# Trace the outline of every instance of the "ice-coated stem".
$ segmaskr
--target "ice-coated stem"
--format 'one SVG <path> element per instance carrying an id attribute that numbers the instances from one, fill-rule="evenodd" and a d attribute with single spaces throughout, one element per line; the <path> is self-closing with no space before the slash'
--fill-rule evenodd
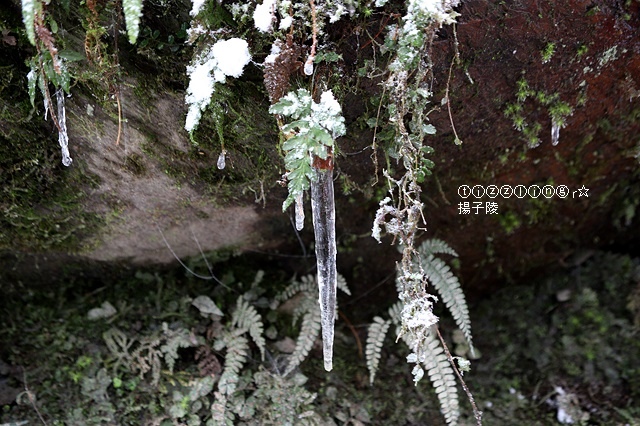
<path id="1" fill-rule="evenodd" d="M 315 237 L 315 246 L 319 291 L 319 300 L 321 312 L 321 318 L 323 345 L 324 366 L 327 371 L 332 371 L 332 361 L 336 304 L 336 284 L 337 286 L 335 227 L 335 215 L 333 177 L 333 172 L 330 160 L 328 168 L 318 168 L 314 167 L 315 177 L 311 182 L 311 200 L 313 221 Z"/>

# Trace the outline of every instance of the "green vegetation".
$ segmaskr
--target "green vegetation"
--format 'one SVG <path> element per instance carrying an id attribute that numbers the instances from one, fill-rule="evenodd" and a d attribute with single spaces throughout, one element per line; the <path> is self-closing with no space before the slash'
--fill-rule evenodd
<path id="1" fill-rule="evenodd" d="M 0 348 L 0 374 L 7 374 L 7 366 L 22 366 L 7 376 L 6 384 L 18 394 L 18 403 L 7 402 L 0 409 L 0 422 L 41 423 L 31 400 L 37 401 L 37 409 L 47 425 L 116 423 L 203 424 L 211 421 L 211 403 L 220 408 L 221 381 L 231 364 L 231 346 L 217 345 L 236 331 L 246 329 L 243 360 L 236 369 L 233 392 L 227 393 L 228 404 L 224 415 L 267 422 L 289 416 L 293 423 L 332 420 L 340 425 L 358 421 L 367 424 L 445 424 L 439 420 L 437 395 L 421 385 L 414 387 L 412 376 L 401 361 L 409 353 L 390 336 L 383 340 L 375 384 L 370 387 L 366 362 L 357 354 L 357 338 L 342 321 L 337 330 L 335 369 L 330 375 L 321 371 L 321 351 L 312 348 L 299 368 L 284 376 L 299 330 L 292 326 L 291 313 L 303 320 L 305 299 L 294 298 L 277 309 L 269 303 L 280 294 L 285 301 L 291 293 L 282 271 L 256 272 L 242 256 L 213 264 L 226 287 L 186 276 L 182 269 L 162 272 L 137 271 L 129 277 L 115 270 L 112 285 L 106 288 L 67 276 L 48 291 L 31 292 L 17 284 L 3 287 L 5 296 L 0 303 L 0 340 L 11 343 Z M 521 286 L 510 286 L 469 310 L 475 326 L 474 344 L 484 355 L 465 376 L 473 388 L 476 403 L 482 408 L 486 425 L 554 425 L 560 408 L 596 426 L 638 421 L 640 413 L 634 401 L 640 397 L 640 381 L 634 356 L 640 349 L 636 336 L 640 321 L 640 264 L 631 257 L 597 252 L 585 261 Z M 453 321 L 442 317 L 441 331 L 449 342 L 459 342 Z M 472 416 L 466 404 L 461 404 L 461 422 L 469 422 Z M 352 320 L 359 313 L 350 306 L 345 312 Z M 105 308 L 110 300 L 114 311 Z"/>

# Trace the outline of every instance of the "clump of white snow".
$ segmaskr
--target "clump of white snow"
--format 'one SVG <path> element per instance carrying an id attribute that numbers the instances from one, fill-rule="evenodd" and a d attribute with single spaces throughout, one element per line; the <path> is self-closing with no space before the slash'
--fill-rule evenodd
<path id="1" fill-rule="evenodd" d="M 241 76 L 244 68 L 251 59 L 247 42 L 238 38 L 218 41 L 209 50 L 202 53 L 186 68 L 190 79 L 185 101 L 189 108 L 186 119 L 185 128 L 189 132 L 193 131 L 199 122 L 203 110 L 209 105 L 214 89 L 214 83 L 224 83 L 227 76 L 236 77 Z"/>
<path id="2" fill-rule="evenodd" d="M 194 17 L 199 13 L 201 9 L 204 4 L 205 0 L 193 0 L 192 3 L 192 9 L 190 13 L 191 16 Z"/>
<path id="3" fill-rule="evenodd" d="M 264 2 L 256 7 L 254 12 L 253 17 L 255 28 L 262 32 L 269 32 L 272 28 L 272 24 L 275 18 L 275 6 L 276 0 L 264 0 Z"/>

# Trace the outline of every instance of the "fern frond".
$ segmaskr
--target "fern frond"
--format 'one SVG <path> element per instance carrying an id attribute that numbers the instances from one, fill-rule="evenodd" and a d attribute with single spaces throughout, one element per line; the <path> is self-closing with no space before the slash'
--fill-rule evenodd
<path id="1" fill-rule="evenodd" d="M 301 292 L 310 292 L 314 293 L 317 292 L 317 285 L 315 276 L 311 275 L 300 277 L 300 281 L 293 281 L 287 288 L 277 295 L 276 294 L 275 300 L 278 302 L 282 302 L 290 299 L 294 295 Z"/>
<path id="2" fill-rule="evenodd" d="M 131 362 L 131 356 L 129 351 L 135 340 L 129 340 L 123 332 L 116 328 L 111 328 L 103 333 L 103 339 L 107 347 L 111 353 L 116 359 L 113 369 L 114 373 L 118 368 L 119 366 L 124 365 L 130 366 Z"/>
<path id="3" fill-rule="evenodd" d="M 473 349 L 471 329 L 471 325 L 467 303 L 460 285 L 459 281 L 446 263 L 430 254 L 424 258 L 424 269 L 430 281 L 435 288 L 448 309 L 451 313 L 457 325 L 463 333 L 469 344 L 470 348 L 473 354 Z"/>
<path id="4" fill-rule="evenodd" d="M 422 347 L 424 359 L 423 363 L 438 397 L 442 412 L 448 425 L 456 425 L 460 414 L 458 396 L 454 372 L 441 344 L 434 331 L 432 331 L 425 340 Z"/>
<path id="5" fill-rule="evenodd" d="M 307 312 L 303 316 L 301 328 L 299 335 L 296 342 L 296 347 L 290 357 L 288 366 L 284 374 L 287 375 L 304 361 L 315 342 L 320 332 L 321 326 L 321 322 L 320 307 L 318 303 L 309 303 Z"/>
<path id="6" fill-rule="evenodd" d="M 239 378 L 239 374 L 248 357 L 249 352 L 248 339 L 241 335 L 235 335 L 231 333 L 227 333 L 224 338 L 227 349 L 225 360 L 224 370 L 220 378 L 218 386 L 219 391 L 227 395 L 231 395 L 235 391 Z"/>
<path id="7" fill-rule="evenodd" d="M 232 317 L 232 326 L 236 326 L 240 330 L 244 330 L 241 332 L 248 332 L 252 339 L 258 347 L 260 351 L 262 360 L 264 361 L 266 343 L 263 336 L 264 326 L 260 315 L 253 306 L 248 303 L 241 295 L 237 301 L 237 306 Z"/>
<path id="8" fill-rule="evenodd" d="M 431 254 L 448 254 L 458 258 L 457 252 L 446 243 L 442 240 L 436 238 L 432 238 L 423 242 L 419 248 L 419 252 L 424 256 Z"/>
<path id="9" fill-rule="evenodd" d="M 369 326 L 366 345 L 366 351 L 367 365 L 370 375 L 370 384 L 373 384 L 378 367 L 384 340 L 391 322 L 388 320 L 384 320 L 380 317 L 377 316 L 373 318 L 374 322 Z"/>
<path id="10" fill-rule="evenodd" d="M 160 347 L 160 351 L 164 354 L 164 359 L 170 371 L 173 372 L 176 360 L 178 359 L 178 349 L 192 347 L 197 345 L 197 341 L 194 336 L 191 335 L 189 331 L 183 328 L 175 330 L 169 329 L 166 322 L 162 324 L 165 339 L 165 343 Z"/>
<path id="11" fill-rule="evenodd" d="M 351 295 L 350 289 L 348 287 L 346 280 L 341 274 L 337 274 L 337 288 L 344 292 L 345 294 L 350 295 Z"/>
<path id="12" fill-rule="evenodd" d="M 212 418 L 208 423 L 207 421 L 207 426 L 212 425 L 222 425 L 233 426 L 234 418 L 233 414 L 227 408 L 227 396 L 222 392 L 214 392 L 214 401 L 210 407 Z"/>
<path id="13" fill-rule="evenodd" d="M 142 15 L 143 0 L 123 0 L 123 8 L 124 12 L 127 31 L 128 38 L 131 44 L 135 44 L 138 36 L 140 19 Z"/>

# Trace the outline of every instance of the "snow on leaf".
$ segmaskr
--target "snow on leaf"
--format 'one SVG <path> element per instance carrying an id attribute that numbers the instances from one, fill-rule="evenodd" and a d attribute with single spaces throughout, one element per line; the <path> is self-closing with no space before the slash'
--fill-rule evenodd
<path id="1" fill-rule="evenodd" d="M 143 0 L 123 0 L 123 9 L 124 11 L 128 38 L 131 44 L 135 44 L 138 36 L 140 19 L 142 15 L 142 6 Z"/>
<path id="2" fill-rule="evenodd" d="M 247 42 L 238 38 L 218 41 L 209 49 L 198 54 L 187 68 L 187 73 L 189 77 L 189 83 L 184 101 L 189 107 L 185 123 L 185 129 L 189 132 L 194 131 L 200 120 L 202 113 L 210 103 L 215 83 L 225 83 L 227 76 L 240 77 L 246 64 L 251 60 Z"/>
<path id="3" fill-rule="evenodd" d="M 24 23 L 28 38 L 31 44 L 35 46 L 36 45 L 35 36 L 35 27 L 34 25 L 36 9 L 37 7 L 41 7 L 39 0 L 22 0 L 22 7 L 23 23 Z"/>

